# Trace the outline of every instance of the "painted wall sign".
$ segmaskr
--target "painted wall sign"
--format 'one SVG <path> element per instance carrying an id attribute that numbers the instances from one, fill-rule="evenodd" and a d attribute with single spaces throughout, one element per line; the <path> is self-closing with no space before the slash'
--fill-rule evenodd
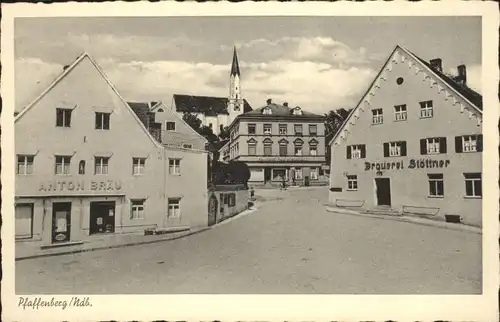
<path id="1" fill-rule="evenodd" d="M 445 168 L 449 166 L 451 160 L 443 160 L 421 159 L 409 159 L 407 166 L 408 169 L 418 169 L 441 168 Z M 387 170 L 400 170 L 405 169 L 405 163 L 404 159 L 399 161 L 385 162 L 365 162 L 365 171 L 374 170 L 378 171 Z"/>
<path id="2" fill-rule="evenodd" d="M 88 182 L 80 181 L 61 180 L 59 181 L 55 181 L 40 183 L 38 191 L 60 191 L 58 192 L 67 191 L 117 191 L 121 190 L 122 186 L 121 181 L 107 180 L 92 180 Z"/>

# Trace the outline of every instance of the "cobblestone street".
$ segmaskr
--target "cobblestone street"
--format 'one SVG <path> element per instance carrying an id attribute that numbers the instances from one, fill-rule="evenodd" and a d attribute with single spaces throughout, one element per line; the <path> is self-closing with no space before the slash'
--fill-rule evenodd
<path id="1" fill-rule="evenodd" d="M 285 293 L 418 294 L 450 294 L 481 293 L 481 235 L 423 225 L 329 213 L 324 208 L 328 192 L 326 187 L 319 188 L 286 190 L 257 190 L 257 195 L 268 200 L 261 203 L 257 211 L 234 219 L 210 230 L 181 239 L 154 244 L 28 260 L 16 262 L 16 293 L 21 294 L 123 294 L 224 293 Z"/>

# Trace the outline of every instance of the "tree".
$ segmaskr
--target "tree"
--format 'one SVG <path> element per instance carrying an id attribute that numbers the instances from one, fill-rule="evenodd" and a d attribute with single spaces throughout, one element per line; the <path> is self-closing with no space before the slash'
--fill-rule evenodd
<path id="1" fill-rule="evenodd" d="M 221 125 L 221 130 L 219 134 L 219 139 L 224 140 L 228 139 L 230 138 L 230 134 L 229 129 L 228 127 L 222 127 Z"/>
<path id="2" fill-rule="evenodd" d="M 340 128 L 346 120 L 349 115 L 351 111 L 351 109 L 347 110 L 343 108 L 335 110 L 333 110 L 329 111 L 325 116 L 326 117 L 325 124 L 326 135 L 333 133 L 335 134 Z"/>
<path id="3" fill-rule="evenodd" d="M 200 133 L 201 125 L 202 122 L 201 121 L 196 115 L 191 113 L 185 112 L 182 117 L 185 122 L 193 128 L 196 132 Z"/>

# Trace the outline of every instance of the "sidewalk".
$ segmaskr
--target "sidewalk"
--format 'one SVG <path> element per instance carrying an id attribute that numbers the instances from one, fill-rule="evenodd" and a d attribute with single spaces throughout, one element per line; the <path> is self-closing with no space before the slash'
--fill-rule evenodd
<path id="1" fill-rule="evenodd" d="M 424 218 L 409 216 L 402 215 L 398 216 L 394 215 L 384 215 L 365 213 L 360 211 L 344 208 L 325 205 L 326 211 L 341 214 L 353 215 L 371 218 L 386 220 L 390 220 L 411 223 L 442 228 L 446 229 L 464 231 L 478 234 L 482 234 L 482 229 L 478 227 L 473 226 L 464 224 L 452 223 Z"/>

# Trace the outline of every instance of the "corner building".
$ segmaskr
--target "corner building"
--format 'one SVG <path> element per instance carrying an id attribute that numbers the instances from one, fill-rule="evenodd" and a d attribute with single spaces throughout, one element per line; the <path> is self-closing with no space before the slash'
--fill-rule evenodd
<path id="1" fill-rule="evenodd" d="M 439 58 L 426 62 L 404 48 L 397 46 L 391 54 L 378 75 L 339 131 L 331 141 L 331 171 L 329 201 L 332 206 L 377 209 L 444 219 L 457 220 L 477 226 L 481 226 L 482 200 L 482 96 L 467 87 L 466 66 L 457 66 L 457 77 L 443 74 L 442 62 Z"/>
<path id="2" fill-rule="evenodd" d="M 207 154 L 203 150 L 167 147 L 162 142 L 162 136 L 168 135 L 160 122 L 156 122 L 146 103 L 140 114 L 137 104 L 133 107 L 126 103 L 98 66 L 89 55 L 83 54 L 71 65 L 66 67 L 63 73 L 31 104 L 22 110 L 15 118 L 15 146 L 17 161 L 15 188 L 15 212 L 16 242 L 36 242 L 44 246 L 80 243 L 104 235 L 119 233 L 142 232 L 146 229 L 167 229 L 186 227 L 207 226 L 208 214 L 199 209 L 207 209 L 206 172 Z M 178 124 L 184 122 L 179 117 Z"/>

